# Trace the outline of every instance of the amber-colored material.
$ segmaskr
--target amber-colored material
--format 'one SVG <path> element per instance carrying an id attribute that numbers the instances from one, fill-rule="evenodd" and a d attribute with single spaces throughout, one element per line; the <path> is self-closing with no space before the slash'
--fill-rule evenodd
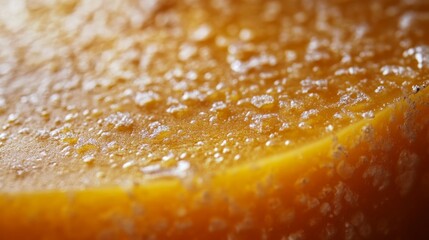
<path id="1" fill-rule="evenodd" d="M 265 1 L 261 0 L 213 1 L 136 1 L 10 1 L 5 2 L 0 14 L 0 235 L 9 238 L 67 238 L 90 239 L 99 238 L 178 239 L 368 239 L 420 237 L 424 232 L 429 208 L 423 205 L 429 198 L 429 92 L 429 5 L 424 1 L 315 1 Z"/>

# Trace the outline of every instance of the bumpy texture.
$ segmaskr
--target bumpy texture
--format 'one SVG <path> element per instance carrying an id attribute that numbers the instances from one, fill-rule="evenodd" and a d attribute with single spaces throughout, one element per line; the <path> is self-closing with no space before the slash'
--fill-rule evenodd
<path id="1" fill-rule="evenodd" d="M 0 0 L 0 239 L 237 239 L 428 239 L 429 193 L 429 88 L 429 1 L 420 0 L 291 0 L 275 1 L 253 0 L 119 1 L 84 0 L 40 1 Z"/>
<path id="2" fill-rule="evenodd" d="M 65 0 L 61 1 L 3 1 L 0 13 L 0 149 L 0 189 L 9 191 L 125 185 L 144 182 L 155 177 L 180 177 L 207 172 L 259 159 L 277 152 L 286 151 L 329 135 L 350 124 L 365 118 L 373 118 L 376 112 L 428 84 L 429 51 L 428 6 L 425 1 L 170 1 L 81 1 Z"/>

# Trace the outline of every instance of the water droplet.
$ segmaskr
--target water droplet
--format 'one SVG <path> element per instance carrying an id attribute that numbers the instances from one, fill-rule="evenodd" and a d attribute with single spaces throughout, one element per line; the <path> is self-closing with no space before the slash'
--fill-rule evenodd
<path id="1" fill-rule="evenodd" d="M 20 134 L 26 135 L 30 133 L 30 129 L 28 128 L 22 128 L 17 132 Z"/>
<path id="2" fill-rule="evenodd" d="M 215 112 L 219 111 L 224 110 L 228 107 L 227 106 L 224 102 L 220 101 L 218 102 L 213 103 L 211 108 L 210 110 L 211 112 Z"/>
<path id="3" fill-rule="evenodd" d="M 182 116 L 188 111 L 188 107 L 186 105 L 182 104 L 178 104 L 176 105 L 171 106 L 165 111 L 168 113 L 170 113 L 176 116 Z"/>
<path id="4" fill-rule="evenodd" d="M 82 161 L 87 164 L 90 164 L 94 162 L 95 160 L 95 156 L 91 155 L 86 155 L 82 157 Z"/>
<path id="5" fill-rule="evenodd" d="M 178 58 L 179 56 L 179 60 L 184 61 L 186 61 L 195 56 L 198 50 L 196 46 L 188 44 L 185 44 L 180 47 Z"/>
<path id="6" fill-rule="evenodd" d="M 18 119 L 19 115 L 14 113 L 10 114 L 9 114 L 7 119 L 8 123 L 15 123 Z"/>
<path id="7" fill-rule="evenodd" d="M 311 110 L 304 111 L 301 115 L 301 119 L 304 120 L 308 119 L 312 116 L 317 114 L 319 111 L 316 109 L 309 109 Z"/>
<path id="8" fill-rule="evenodd" d="M 181 99 L 185 101 L 189 100 L 200 101 L 204 101 L 204 100 L 206 97 L 206 95 L 197 90 L 192 90 L 194 91 L 188 91 L 184 93 Z"/>
<path id="9" fill-rule="evenodd" d="M 180 154 L 179 158 L 183 160 L 184 159 L 187 157 L 187 153 L 183 153 L 181 154 Z"/>
<path id="10" fill-rule="evenodd" d="M 274 105 L 275 100 L 274 99 L 272 96 L 268 95 L 262 95 L 258 96 L 254 96 L 251 98 L 251 102 L 255 107 L 260 108 L 272 108 Z"/>
<path id="11" fill-rule="evenodd" d="M 143 173 L 148 174 L 152 174 L 160 171 L 161 169 L 161 165 L 159 164 L 153 164 L 151 165 L 150 165 L 143 167 L 140 169 Z"/>
<path id="12" fill-rule="evenodd" d="M 362 117 L 367 119 L 371 119 L 375 117 L 375 113 L 373 111 L 369 111 L 364 113 L 363 112 Z"/>
<path id="13" fill-rule="evenodd" d="M 187 72 L 185 76 L 186 78 L 187 79 L 193 81 L 197 80 L 198 78 L 198 73 L 194 71 L 191 71 Z"/>
<path id="14" fill-rule="evenodd" d="M 0 141 L 6 141 L 8 138 L 8 134 L 6 133 L 0 133 Z"/>
<path id="15" fill-rule="evenodd" d="M 429 47 L 424 45 L 423 46 L 419 46 L 406 50 L 403 54 L 404 57 L 410 57 L 414 58 L 415 61 L 417 61 L 417 68 L 421 69 L 424 67 L 429 67 Z"/>
<path id="16" fill-rule="evenodd" d="M 204 41 L 210 38 L 212 34 L 212 28 L 209 26 L 211 25 L 204 24 L 200 26 L 193 32 L 192 33 L 190 37 L 191 37 L 191 39 L 197 42 L 198 42 Z"/>
<path id="17" fill-rule="evenodd" d="M 64 118 L 64 121 L 67 122 L 69 122 L 76 118 L 78 115 L 77 113 L 71 113 L 67 114 Z"/>
<path id="18" fill-rule="evenodd" d="M 170 127 L 167 126 L 160 123 L 161 122 L 156 121 L 149 124 L 149 131 L 142 131 L 142 136 L 145 137 L 160 139 L 162 139 L 168 137 L 171 133 Z"/>
<path id="19" fill-rule="evenodd" d="M 133 160 L 131 160 L 127 162 L 122 165 L 123 170 L 124 169 L 127 169 L 135 165 L 135 161 Z"/>
<path id="20" fill-rule="evenodd" d="M 279 129 L 281 123 L 279 119 L 277 114 L 258 114 L 251 117 L 252 122 L 249 125 L 250 128 L 255 130 L 259 132 L 260 133 L 267 132 L 272 133 L 277 129 Z"/>
<path id="21" fill-rule="evenodd" d="M 373 91 L 376 93 L 380 93 L 386 88 L 383 86 L 379 86 Z"/>
<path id="22" fill-rule="evenodd" d="M 416 85 L 413 85 L 412 88 L 413 93 L 418 93 L 420 91 L 421 87 Z"/>
<path id="23" fill-rule="evenodd" d="M 240 39 L 244 41 L 249 41 L 253 39 L 254 37 L 254 33 L 249 29 L 242 29 L 239 34 Z"/>
<path id="24" fill-rule="evenodd" d="M 135 102 L 138 106 L 143 107 L 148 106 L 156 102 L 160 101 L 160 95 L 152 91 L 147 91 L 149 92 L 137 93 L 135 97 Z"/>
<path id="25" fill-rule="evenodd" d="M 265 146 L 270 147 L 270 146 L 274 146 L 275 145 L 275 141 L 273 140 L 268 140 L 267 142 L 266 140 Z"/>
<path id="26" fill-rule="evenodd" d="M 166 155 L 162 157 L 162 161 L 167 161 L 171 160 L 175 157 L 174 153 L 171 152 Z"/>
<path id="27" fill-rule="evenodd" d="M 406 77 L 413 78 L 417 76 L 417 74 L 413 69 L 409 67 L 397 66 L 392 66 L 388 65 L 390 66 L 383 66 L 380 70 L 382 74 L 382 75 L 387 76 L 391 75 L 400 76 Z"/>
<path id="28" fill-rule="evenodd" d="M 117 112 L 117 113 L 109 115 L 106 119 L 105 117 L 105 121 L 107 124 L 107 126 L 120 131 L 124 131 L 132 129 L 134 122 L 129 113 L 127 113 Z"/>
<path id="29" fill-rule="evenodd" d="M 140 168 L 140 171 L 145 174 L 151 175 L 153 177 L 169 177 L 167 176 L 176 177 L 184 177 L 186 176 L 191 165 L 188 161 L 184 160 L 180 160 L 175 164 L 164 167 L 160 164 L 154 164 L 146 166 L 142 168 Z"/>

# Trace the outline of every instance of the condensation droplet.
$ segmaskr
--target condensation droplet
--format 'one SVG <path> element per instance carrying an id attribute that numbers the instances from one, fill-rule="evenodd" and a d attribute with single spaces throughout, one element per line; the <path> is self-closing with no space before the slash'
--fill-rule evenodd
<path id="1" fill-rule="evenodd" d="M 82 161 L 85 163 L 90 164 L 94 162 L 96 158 L 94 157 L 96 156 L 90 155 L 86 155 L 82 157 Z"/>
<path id="2" fill-rule="evenodd" d="M 144 107 L 154 103 L 160 101 L 161 98 L 160 98 L 159 94 L 156 93 L 152 91 L 147 91 L 149 92 L 138 93 L 136 94 L 135 99 L 136 104 L 141 107 Z"/>
<path id="3" fill-rule="evenodd" d="M 135 161 L 133 160 L 131 160 L 127 162 L 122 165 L 123 170 L 124 169 L 127 169 L 135 165 Z"/>
<path id="4" fill-rule="evenodd" d="M 200 26 L 193 32 L 192 31 L 191 38 L 193 40 L 199 42 L 207 40 L 211 35 L 212 33 L 212 29 L 209 25 L 205 24 L 204 24 Z"/>
<path id="5" fill-rule="evenodd" d="M 262 95 L 258 96 L 254 96 L 251 98 L 251 102 L 255 107 L 260 108 L 268 108 L 273 107 L 274 103 L 275 102 L 273 97 L 269 95 Z"/>
<path id="6" fill-rule="evenodd" d="M 134 121 L 131 117 L 129 113 L 127 113 L 117 112 L 117 113 L 109 115 L 105 120 L 108 126 L 109 126 L 114 129 L 122 131 L 129 130 L 133 127 Z"/>

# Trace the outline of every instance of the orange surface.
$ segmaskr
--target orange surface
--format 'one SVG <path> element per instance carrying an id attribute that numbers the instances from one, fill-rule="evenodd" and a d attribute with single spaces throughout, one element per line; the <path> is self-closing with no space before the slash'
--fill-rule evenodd
<path id="1" fill-rule="evenodd" d="M 96 238 L 119 239 L 132 238 L 155 239 L 219 239 L 227 236 L 236 239 L 252 239 L 262 237 L 270 239 L 299 237 L 306 239 L 359 239 L 363 238 L 380 239 L 390 239 L 394 236 L 404 239 L 422 239 L 426 234 L 429 193 L 429 169 L 427 143 L 429 136 L 428 88 L 415 96 L 406 99 L 395 106 L 380 113 L 372 120 L 364 120 L 343 130 L 335 137 L 329 137 L 295 150 L 253 163 L 214 173 L 209 177 L 194 179 L 188 182 L 172 179 L 126 189 L 122 188 L 91 189 L 79 191 L 61 191 L 3 194 L 0 200 L 0 225 L 2 236 L 6 238 L 23 239 L 92 239 Z"/>
<path id="2" fill-rule="evenodd" d="M 0 238 L 83 239 L 105 238 L 182 239 L 366 239 L 423 237 L 428 220 L 429 158 L 429 98 L 429 56 L 428 5 L 423 1 L 406 2 L 396 1 L 213 1 L 129 1 L 78 1 L 38 2 L 5 1 L 5 8 L 0 11 L 0 43 L 2 47 L 0 71 Z"/>

